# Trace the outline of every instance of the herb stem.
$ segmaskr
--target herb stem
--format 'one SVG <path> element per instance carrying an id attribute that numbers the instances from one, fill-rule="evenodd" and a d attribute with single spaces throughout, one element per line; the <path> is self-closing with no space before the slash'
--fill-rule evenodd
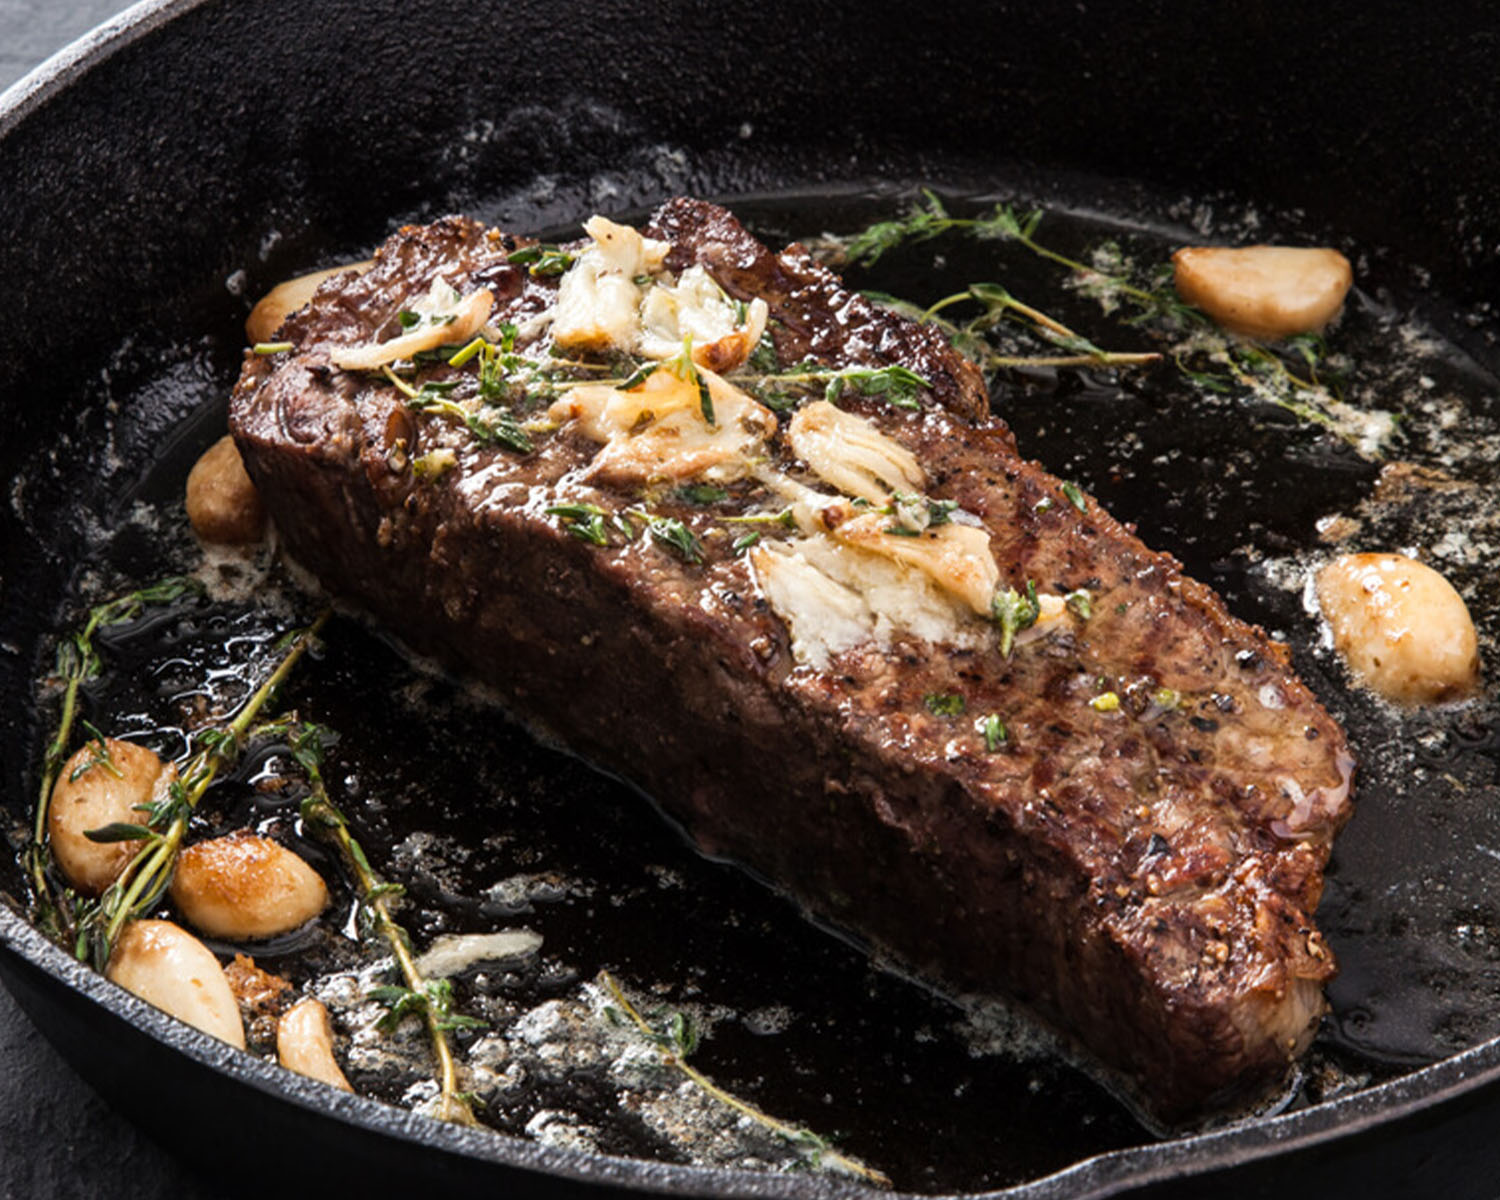
<path id="1" fill-rule="evenodd" d="M 992 356 L 987 361 L 993 366 L 1010 368 L 1029 367 L 1076 367 L 1106 365 L 1113 366 L 1147 365 L 1161 360 L 1162 355 L 1154 352 L 1117 352 L 1101 351 L 1100 353 L 1065 356 Z"/>
<path id="2" fill-rule="evenodd" d="M 808 1129 L 780 1120 L 754 1105 L 734 1095 L 715 1083 L 685 1059 L 681 1053 L 662 1044 L 658 1034 L 625 995 L 619 984 L 609 971 L 601 971 L 601 977 L 612 998 L 637 1027 L 660 1051 L 666 1063 L 681 1073 L 706 1094 L 795 1145 L 813 1147 L 818 1150 L 821 1162 L 837 1170 L 881 1187 L 891 1187 L 891 1181 L 885 1174 L 827 1146 L 823 1139 Z"/>
<path id="3" fill-rule="evenodd" d="M 437 1115 L 440 1119 L 469 1127 L 479 1124 L 459 1086 L 457 1067 L 439 1009 L 431 1001 L 429 983 L 413 957 L 407 933 L 392 914 L 388 897 L 392 888 L 376 874 L 359 842 L 354 838 L 346 818 L 329 797 L 316 756 L 298 753 L 296 758 L 307 772 L 312 791 L 301 807 L 303 819 L 333 841 L 356 886 L 359 901 L 371 915 L 375 929 L 386 940 L 408 990 L 427 1001 L 422 1006 L 422 1015 L 437 1064 L 440 1093 Z"/>

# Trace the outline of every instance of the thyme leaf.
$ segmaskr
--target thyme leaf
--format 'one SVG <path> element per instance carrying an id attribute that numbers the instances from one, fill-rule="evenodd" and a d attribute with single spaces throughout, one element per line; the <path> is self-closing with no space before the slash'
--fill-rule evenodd
<path id="1" fill-rule="evenodd" d="M 511 251 L 507 256 L 507 263 L 527 266 L 530 275 L 537 277 L 550 277 L 562 275 L 573 263 L 575 256 L 557 246 L 538 243 Z"/>
<path id="2" fill-rule="evenodd" d="M 976 731 L 980 733 L 984 740 L 986 753 L 997 753 L 1008 739 L 1008 731 L 1000 718 L 997 714 L 991 713 L 979 719 L 976 723 Z"/>
<path id="3" fill-rule="evenodd" d="M 98 828 L 84 831 L 84 836 L 90 841 L 101 844 L 150 839 L 158 836 L 155 830 L 146 825 L 123 822 L 112 822 Z"/>
<path id="4" fill-rule="evenodd" d="M 703 560 L 703 548 L 697 537 L 678 518 L 654 518 L 649 521 L 648 530 L 652 539 L 660 545 L 675 552 L 688 564 L 700 564 Z"/>
<path id="5" fill-rule="evenodd" d="M 597 506 L 586 503 L 568 503 L 548 507 L 545 511 L 548 515 L 559 516 L 569 534 L 591 544 L 605 547 L 611 543 L 605 523 L 606 511 Z"/>
<path id="6" fill-rule="evenodd" d="M 941 717 L 956 717 L 962 715 L 965 710 L 966 704 L 964 697 L 957 693 L 928 693 L 923 698 L 924 705 L 933 715 Z"/>
<path id="7" fill-rule="evenodd" d="M 678 488 L 675 495 L 687 502 L 697 505 L 709 505 L 725 501 L 729 496 L 728 490 L 724 488 L 706 484 L 690 484 Z"/>

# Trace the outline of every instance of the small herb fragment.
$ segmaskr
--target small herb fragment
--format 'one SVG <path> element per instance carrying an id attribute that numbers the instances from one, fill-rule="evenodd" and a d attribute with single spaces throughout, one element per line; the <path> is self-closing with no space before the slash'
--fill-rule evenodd
<path id="1" fill-rule="evenodd" d="M 728 498 L 729 494 L 728 489 L 705 484 L 688 484 L 677 489 L 676 495 L 685 501 L 697 505 L 708 505 L 718 503 Z"/>
<path id="2" fill-rule="evenodd" d="M 1080 588 L 1068 593 L 1064 598 L 1065 606 L 1080 619 L 1084 621 L 1092 620 L 1093 612 L 1092 598 L 1088 590 Z"/>
<path id="3" fill-rule="evenodd" d="M 512 251 L 507 256 L 508 263 L 527 266 L 530 274 L 535 277 L 548 277 L 562 275 L 573 264 L 574 256 L 554 245 L 547 245 L 539 243 Z"/>
<path id="4" fill-rule="evenodd" d="M 448 394 L 458 385 L 457 381 L 426 381 L 418 389 L 403 380 L 388 365 L 381 369 L 406 397 L 407 406 L 416 411 L 437 413 L 462 423 L 481 445 L 497 445 L 521 453 L 528 453 L 534 448 L 530 438 L 511 412 L 504 410 L 492 410 L 488 414 L 472 410 L 448 398 Z"/>
<path id="5" fill-rule="evenodd" d="M 252 349 L 255 354 L 261 356 L 271 356 L 289 351 L 294 348 L 294 343 L 287 341 L 280 342 L 261 342 L 255 343 Z"/>
<path id="6" fill-rule="evenodd" d="M 954 717 L 962 715 L 966 706 L 965 697 L 956 693 L 929 693 L 923 697 L 924 705 L 933 715 L 943 717 Z"/>
<path id="7" fill-rule="evenodd" d="M 703 560 L 702 545 L 694 534 L 677 518 L 655 518 L 648 523 L 648 531 L 655 542 L 675 552 L 689 564 L 700 564 Z"/>
<path id="8" fill-rule="evenodd" d="M 417 1015 L 429 1020 L 434 1028 L 446 1032 L 487 1027 L 483 1020 L 454 1012 L 451 980 L 446 979 L 424 980 L 421 990 L 394 985 L 377 986 L 366 993 L 366 998 L 379 1003 L 388 1009 L 376 1027 L 389 1035 L 407 1015 Z"/>
<path id="9" fill-rule="evenodd" d="M 1003 657 L 1009 658 L 1017 634 L 1034 626 L 1041 613 L 1034 582 L 1028 580 L 1023 595 L 1011 587 L 995 594 L 991 604 L 992 617 L 1000 627 L 1001 633 L 1000 651 Z"/>
<path id="10" fill-rule="evenodd" d="M 1087 513 L 1087 505 L 1081 490 L 1077 485 L 1069 481 L 1063 481 L 1060 486 L 1061 490 L 1070 503 L 1081 513 Z"/>
<path id="11" fill-rule="evenodd" d="M 1008 731 L 998 715 L 992 713 L 977 721 L 975 727 L 977 732 L 981 734 L 984 740 L 986 752 L 992 754 L 998 752 L 1008 738 Z"/>
<path id="12" fill-rule="evenodd" d="M 427 452 L 414 459 L 411 463 L 413 474 L 418 480 L 435 480 L 458 465 L 455 452 L 450 448 L 439 448 Z"/>
<path id="13" fill-rule="evenodd" d="M 922 496 L 897 491 L 893 493 L 891 503 L 875 511 L 895 517 L 894 523 L 884 529 L 885 533 L 901 536 L 916 537 L 930 528 L 951 523 L 953 513 L 958 510 L 958 502 L 950 500 L 935 500 Z"/>
<path id="14" fill-rule="evenodd" d="M 89 722 L 85 720 L 80 723 L 90 735 L 91 756 L 80 763 L 69 775 L 69 782 L 75 782 L 95 767 L 100 767 L 116 778 L 123 778 L 123 773 L 113 759 L 103 734 Z"/>
<path id="15" fill-rule="evenodd" d="M 549 515 L 554 515 L 561 518 L 567 531 L 573 536 L 595 545 L 605 546 L 610 543 L 605 524 L 606 511 L 594 505 L 585 503 L 551 505 L 544 511 Z"/>

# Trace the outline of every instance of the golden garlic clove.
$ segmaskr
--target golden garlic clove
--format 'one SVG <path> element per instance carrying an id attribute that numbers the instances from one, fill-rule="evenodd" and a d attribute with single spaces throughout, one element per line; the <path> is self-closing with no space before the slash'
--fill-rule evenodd
<path id="1" fill-rule="evenodd" d="M 145 814 L 142 809 L 165 797 L 167 789 L 176 778 L 176 769 L 146 747 L 110 738 L 89 742 L 64 763 L 53 789 L 48 812 L 48 831 L 53 858 L 66 878 L 80 893 L 100 895 L 116 878 L 142 846 L 141 841 L 94 842 L 85 835 L 113 823 L 144 824 Z"/>
<path id="2" fill-rule="evenodd" d="M 201 456 L 189 474 L 186 486 L 186 509 L 194 531 L 206 542 L 226 544 L 253 543 L 261 538 L 266 515 L 257 491 L 246 470 L 232 437 L 225 435 Z"/>
<path id="3" fill-rule="evenodd" d="M 883 505 L 894 492 L 922 492 L 926 485 L 925 474 L 912 453 L 898 442 L 879 431 L 870 420 L 842 410 L 824 399 L 800 407 L 790 422 L 787 436 L 794 453 L 824 482 L 843 493 Z"/>
<path id="4" fill-rule="evenodd" d="M 1320 331 L 1339 311 L 1353 280 L 1349 260 L 1333 249 L 1257 245 L 1243 248 L 1187 247 L 1173 254 L 1176 290 L 1185 301 L 1199 308 L 1225 329 L 1253 338 L 1272 341 L 1301 333 Z"/>
<path id="5" fill-rule="evenodd" d="M 1434 703 L 1462 698 L 1475 690 L 1480 668 L 1476 630 L 1462 598 L 1441 574 L 1420 562 L 1396 553 L 1362 553 L 1343 556 L 1322 568 L 1315 585 L 1319 604 L 1332 632 L 1334 645 L 1356 675 L 1377 693 L 1402 704 Z"/>
<path id="6" fill-rule="evenodd" d="M 190 925 L 210 936 L 236 941 L 268 937 L 297 928 L 318 915 L 328 903 L 328 891 L 321 877 L 304 860 L 272 839 L 245 830 L 190 846 L 181 851 L 171 886 L 171 897 Z"/>

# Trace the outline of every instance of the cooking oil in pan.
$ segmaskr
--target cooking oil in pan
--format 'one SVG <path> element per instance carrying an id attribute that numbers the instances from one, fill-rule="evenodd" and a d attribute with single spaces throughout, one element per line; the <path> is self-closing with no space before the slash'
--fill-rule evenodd
<path id="1" fill-rule="evenodd" d="M 1149 1137 L 1118 1100 L 1068 1063 L 1060 1042 L 999 1001 L 946 1001 L 805 922 L 792 906 L 733 869 L 701 859 L 630 789 L 539 743 L 466 687 L 412 662 L 356 621 L 339 619 L 286 700 L 339 734 L 326 775 L 374 863 L 407 891 L 402 915 L 420 949 L 441 935 L 527 931 L 518 953 L 476 962 L 454 978 L 458 1008 L 486 1025 L 455 1035 L 480 1118 L 499 1130 L 577 1149 L 714 1165 L 806 1170 L 807 1153 L 704 1096 L 622 1022 L 599 972 L 618 977 L 643 1012 L 679 1014 L 698 1033 L 692 1063 L 735 1094 L 823 1137 L 914 1191 L 981 1191 L 1032 1178 Z M 1331 429 L 1248 391 L 1207 387 L 1213 349 L 1175 347 L 1159 330 L 1131 323 L 1108 279 L 1133 269 L 1140 278 L 1184 242 L 1271 240 L 1271 219 L 1168 207 L 1146 222 L 1053 208 L 1036 231 L 1051 249 L 1101 268 L 1085 279 L 1013 242 L 955 234 L 893 248 L 870 268 L 848 267 L 850 282 L 925 306 L 978 282 L 994 282 L 1108 350 L 1166 349 L 1161 365 L 1127 370 L 1020 368 L 996 376 L 993 407 L 1014 427 L 1023 453 L 1081 485 L 1223 594 L 1232 610 L 1290 644 L 1298 671 L 1345 725 L 1361 762 L 1358 815 L 1338 842 L 1319 919 L 1343 967 L 1295 1105 L 1317 1102 L 1500 1034 L 1500 838 L 1495 711 L 1489 700 L 1420 713 L 1399 712 L 1352 687 L 1302 600 L 1310 571 L 1344 549 L 1408 549 L 1439 567 L 1467 598 L 1493 661 L 1500 602 L 1488 565 L 1500 540 L 1500 509 L 1491 499 L 1500 443 L 1495 378 L 1389 297 L 1356 290 L 1319 366 L 1338 378 L 1342 406 Z M 154 439 L 163 446 L 147 471 L 120 470 L 118 521 L 93 524 L 94 552 L 57 618 L 62 629 L 79 603 L 174 570 L 191 569 L 211 584 L 209 599 L 122 628 L 105 641 L 109 670 L 84 696 L 94 723 L 173 755 L 202 711 L 242 696 L 277 636 L 311 609 L 270 553 L 205 555 L 186 532 L 179 491 L 191 458 L 217 436 L 236 357 L 228 340 L 209 339 L 171 354 L 145 345 L 123 354 L 109 382 L 119 406 L 104 442 L 117 457 Z M 361 1091 L 416 1108 L 432 1098 L 425 1042 L 414 1023 L 383 1034 L 368 989 L 382 978 L 378 951 L 356 940 L 352 898 L 327 850 L 296 819 L 303 783 L 281 758 L 260 754 L 214 790 L 195 820 L 195 836 L 250 825 L 288 842 L 330 880 L 336 903 L 313 927 L 251 948 L 259 965 L 322 997 L 332 1010 L 348 1075 Z M 849 231 L 895 215 L 905 199 L 847 193 L 760 198 L 732 205 L 768 241 Z M 1002 326 L 999 344 L 1018 357 L 1048 352 L 1020 327 Z M 62 498 L 29 514 L 35 528 L 82 519 Z M 951 212 L 985 212 L 994 197 L 955 197 Z M 268 1053 L 266 1027 L 251 1029 L 252 1048 Z"/>

